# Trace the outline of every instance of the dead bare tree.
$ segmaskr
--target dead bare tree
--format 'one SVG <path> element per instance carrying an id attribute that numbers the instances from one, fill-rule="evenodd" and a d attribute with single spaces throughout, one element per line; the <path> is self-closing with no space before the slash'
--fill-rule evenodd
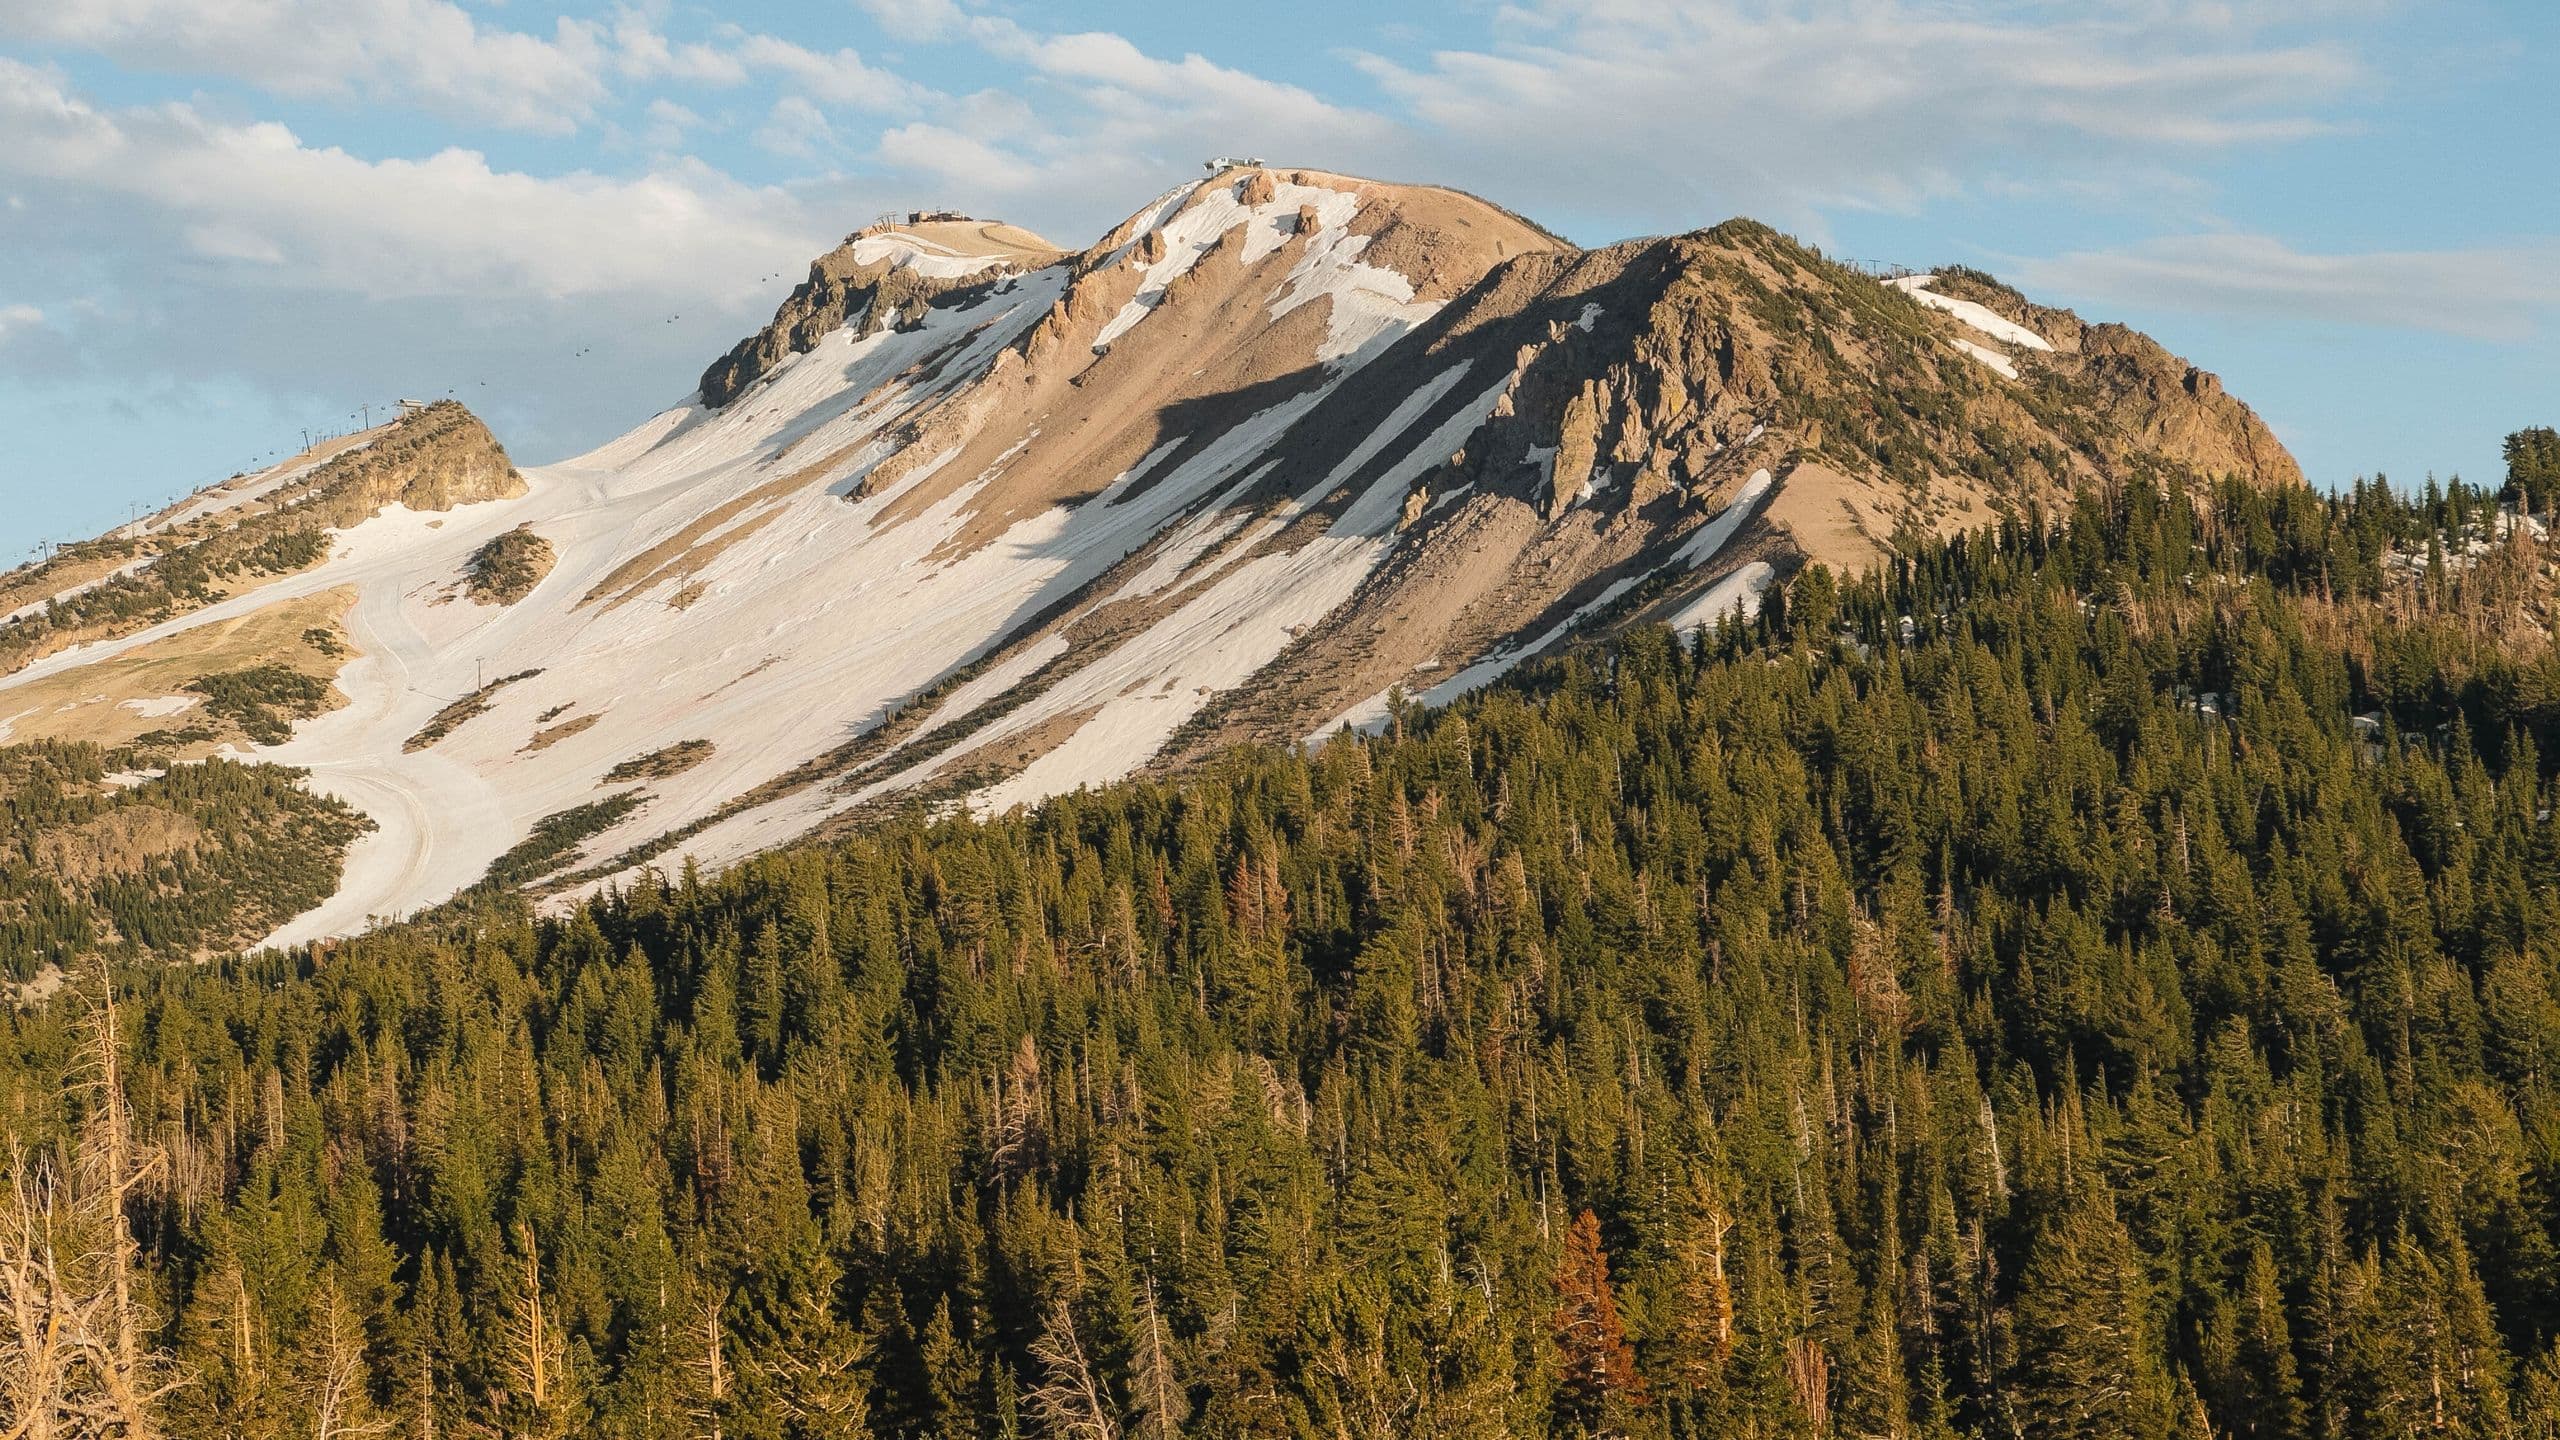
<path id="1" fill-rule="evenodd" d="M 137 1279 L 141 1264 L 129 1217 L 129 1198 L 154 1172 L 154 1162 L 133 1139 L 112 975 L 99 962 L 82 1053 L 71 1084 L 89 1100 L 68 1150 L 13 1151 L 8 1160 L 6 1188 L 0 1191 L 0 1400 L 0 1440 L 157 1440 L 156 1406 L 182 1380 L 146 1339 L 153 1326 Z"/>
<path id="2" fill-rule="evenodd" d="M 1102 1392 L 1102 1388 L 1076 1332 L 1070 1304 L 1062 1299 L 1053 1307 L 1043 1331 L 1032 1346 L 1032 1354 L 1042 1365 L 1043 1381 L 1029 1396 L 1031 1405 L 1055 1440 L 1118 1440 L 1118 1431 Z"/>
<path id="3" fill-rule="evenodd" d="M 173 1385 L 158 1378 L 162 1365 L 143 1346 L 149 1321 L 134 1291 L 138 1257 L 127 1210 L 128 1196 L 150 1176 L 151 1163 L 135 1152 L 122 1063 L 122 1049 L 113 975 L 102 957 L 95 969 L 96 998 L 88 1018 L 89 1035 L 84 1062 L 94 1106 L 84 1125 L 79 1153 L 83 1218 L 106 1291 L 101 1331 L 88 1339 L 96 1383 L 112 1420 L 127 1440 L 148 1440 L 158 1433 L 149 1409 Z"/>
<path id="4" fill-rule="evenodd" d="M 530 1223 L 520 1223 L 518 1230 L 523 1252 L 519 1286 L 512 1296 L 508 1327 L 510 1369 L 540 1434 L 558 1434 L 565 1430 L 565 1347 L 556 1321 L 549 1316 L 542 1284 L 536 1238 Z"/>
<path id="5" fill-rule="evenodd" d="M 8 1190 L 0 1193 L 0 1440 L 57 1440 L 72 1433 L 74 1376 L 79 1336 L 92 1330 L 94 1299 L 84 1305 L 63 1274 L 58 1185 L 29 1155 L 12 1155 Z"/>

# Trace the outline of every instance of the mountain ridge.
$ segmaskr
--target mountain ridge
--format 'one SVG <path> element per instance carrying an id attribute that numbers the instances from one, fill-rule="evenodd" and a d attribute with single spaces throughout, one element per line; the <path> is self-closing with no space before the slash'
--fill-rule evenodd
<path id="1" fill-rule="evenodd" d="M 819 260 L 767 323 L 710 365 L 699 394 L 604 446 L 437 511 L 398 504 L 324 528 L 320 557 L 84 650 L 79 669 L 279 601 L 343 595 L 342 704 L 240 754 L 308 767 L 312 785 L 369 816 L 338 897 L 270 938 L 315 939 L 435 902 L 494 873 L 568 897 L 681 858 L 716 866 L 878 808 L 929 799 L 997 810 L 1249 739 L 1297 740 L 1382 722 L 1395 692 L 1445 701 L 1581 636 L 1654 620 L 1689 629 L 1740 613 L 1802 564 L 1870 565 L 1907 533 L 1945 534 L 2063 501 L 2077 486 L 2161 470 L 2299 484 L 2283 447 L 2217 380 L 2127 329 L 2085 323 L 1970 272 L 1878 281 L 1750 221 L 1583 250 L 1472 195 L 1255 166 L 1173 188 L 1079 252 L 994 222 L 942 215 L 865 227 Z M 529 557 L 503 605 L 462 598 L 502 538 Z M 0 718 L 33 671 L 0 676 Z M 644 758 L 699 743 L 671 774 Z"/>

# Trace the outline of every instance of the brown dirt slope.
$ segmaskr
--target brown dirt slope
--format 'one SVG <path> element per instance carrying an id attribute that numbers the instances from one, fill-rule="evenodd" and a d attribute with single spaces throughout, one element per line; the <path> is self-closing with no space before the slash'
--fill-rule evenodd
<path id="1" fill-rule="evenodd" d="M 345 702 L 332 682 L 353 656 L 340 622 L 356 596 L 345 587 L 276 603 L 231 619 L 198 626 L 116 655 L 0 692 L 0 744 L 44 740 L 81 740 L 109 746 L 141 744 L 162 755 L 191 760 L 250 738 L 249 726 L 272 734 L 272 725 L 326 712 Z M 267 677 L 273 699 L 225 705 L 206 691 L 209 677 L 245 675 Z"/>

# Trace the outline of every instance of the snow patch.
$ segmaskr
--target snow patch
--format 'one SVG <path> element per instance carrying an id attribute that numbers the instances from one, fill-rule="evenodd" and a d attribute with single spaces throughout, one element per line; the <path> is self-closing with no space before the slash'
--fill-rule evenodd
<path id="1" fill-rule="evenodd" d="M 2004 343 L 2050 352 L 2055 348 L 2038 333 L 1993 311 L 1980 303 L 1939 294 L 1928 287 L 1937 279 L 1935 275 L 1917 275 L 1887 281 L 1925 306 L 1953 315 L 1967 325 Z"/>
<path id="2" fill-rule="evenodd" d="M 1120 778 L 1154 756 L 1179 727 L 1203 709 L 1216 693 L 1240 686 L 1282 653 L 1300 632 L 1344 604 L 1394 547 L 1393 523 L 1412 484 L 1480 426 L 1509 383 L 1506 376 L 1462 406 L 1410 446 L 1352 501 L 1326 533 L 1291 552 L 1249 554 L 1166 618 L 991 728 L 990 741 L 1022 733 L 1055 718 L 1091 712 L 1072 736 L 1016 774 L 971 798 L 973 809 L 992 814 L 1052 794 Z M 1404 434 L 1459 382 L 1469 367 L 1464 362 L 1443 372 L 1408 399 L 1323 480 L 1298 496 L 1265 526 L 1276 527 L 1318 503 Z"/>
<path id="3" fill-rule="evenodd" d="M 1255 207 L 1243 204 L 1244 180 L 1193 187 L 1168 197 L 1138 235 L 1159 234 L 1163 248 L 1161 257 L 1147 266 L 1133 295 L 1096 334 L 1094 349 L 1102 352 L 1161 305 L 1169 287 L 1219 244 L 1231 229 L 1246 227 L 1241 258 L 1248 267 L 1275 253 L 1293 238 L 1304 238 L 1305 248 L 1275 296 L 1270 313 L 1274 320 L 1318 298 L 1331 298 L 1327 337 L 1317 349 L 1318 361 L 1351 369 L 1437 310 L 1436 303 L 1415 301 L 1411 281 L 1398 272 L 1359 261 L 1370 240 L 1348 231 L 1361 201 L 1353 191 L 1274 180 L 1271 199 Z M 1313 213 L 1314 232 L 1301 236 L 1298 227 L 1301 209 Z M 1109 258 L 1118 264 L 1136 240 Z"/>
<path id="4" fill-rule="evenodd" d="M 1750 475 L 1732 503 L 1692 533 L 1673 553 L 1671 561 L 1685 569 L 1694 569 L 1708 561 L 1728 543 L 1739 528 L 1755 511 L 1773 484 L 1769 470 L 1759 469 Z"/>
<path id="5" fill-rule="evenodd" d="M 1757 617 L 1765 594 L 1775 578 L 1775 568 L 1767 562 L 1754 559 L 1714 583 L 1695 600 L 1668 618 L 1670 627 L 1685 637 L 1729 614 L 1746 621 Z"/>

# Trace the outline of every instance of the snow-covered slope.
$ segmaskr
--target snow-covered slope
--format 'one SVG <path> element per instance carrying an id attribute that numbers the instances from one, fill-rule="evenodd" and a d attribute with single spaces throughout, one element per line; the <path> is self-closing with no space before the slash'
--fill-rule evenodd
<path id="1" fill-rule="evenodd" d="M 1605 624 L 1741 615 L 1841 524 L 1959 523 L 1912 507 L 1978 469 L 1960 442 L 1907 450 L 1919 473 L 1887 474 L 1821 418 L 1899 387 L 1946 390 L 1981 408 L 1985 431 L 2040 431 L 1983 368 L 1940 341 L 1997 340 L 2064 364 L 2071 350 L 1983 303 L 1910 287 L 1918 304 L 1753 226 L 1583 252 L 1471 196 L 1313 172 L 1240 169 L 1168 192 L 1083 253 L 1062 254 L 1020 231 L 952 220 L 867 229 L 822 261 L 779 316 L 706 375 L 726 403 L 680 405 L 588 455 L 525 472 L 525 494 L 421 514 L 396 505 L 334 533 L 326 560 L 145 630 L 50 656 L 0 680 L 0 714 L 14 689 L 298 597 L 349 593 L 341 705 L 255 757 L 294 764 L 374 819 L 332 901 L 277 932 L 277 944 L 343 933 L 444 900 L 507 860 L 509 875 L 564 895 L 690 858 L 714 867 L 892 800 L 1012 806 L 1248 736 L 1292 741 L 1379 719 L 1393 690 L 1445 700 Z M 555 566 L 511 605 L 474 604 L 456 583 L 482 545 L 521 526 L 550 544 Z M 1775 290 L 1835 327 L 1821 367 L 1791 360 L 1806 339 L 1751 295 Z M 2114 458 L 2059 449 L 2021 488 L 2060 486 Z M 254 503 L 254 483 L 213 506 Z"/>

